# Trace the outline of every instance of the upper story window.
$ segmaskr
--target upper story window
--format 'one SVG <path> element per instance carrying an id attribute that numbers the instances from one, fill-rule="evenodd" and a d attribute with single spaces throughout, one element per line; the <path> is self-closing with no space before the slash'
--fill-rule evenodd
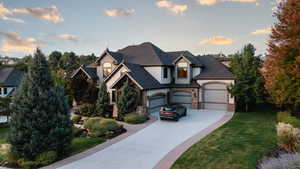
<path id="1" fill-rule="evenodd" d="M 188 64 L 183 62 L 179 62 L 177 65 L 177 78 L 187 78 L 188 76 Z"/>
<path id="2" fill-rule="evenodd" d="M 3 94 L 6 95 L 7 93 L 7 88 L 4 88 L 4 90 Z"/>
<path id="3" fill-rule="evenodd" d="M 168 68 L 164 67 L 163 70 L 163 78 L 168 78 Z"/>
<path id="4" fill-rule="evenodd" d="M 104 63 L 103 66 L 103 73 L 104 77 L 107 77 L 112 71 L 112 64 L 110 63 Z"/>
<path id="5" fill-rule="evenodd" d="M 2 95 L 2 88 L 0 88 L 0 95 Z"/>

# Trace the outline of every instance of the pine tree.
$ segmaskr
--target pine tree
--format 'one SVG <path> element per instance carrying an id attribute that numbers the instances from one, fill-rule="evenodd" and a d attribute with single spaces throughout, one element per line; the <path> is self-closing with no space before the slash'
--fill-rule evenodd
<path id="1" fill-rule="evenodd" d="M 265 86 L 271 96 L 274 103 L 280 106 L 285 107 L 296 115 L 300 116 L 300 0 L 285 0 L 280 3 L 277 11 L 274 13 L 278 21 L 272 28 L 272 34 L 271 34 L 268 46 L 268 53 L 266 57 L 266 61 L 264 62 L 263 73 L 264 77 L 266 80 L 266 84 Z"/>
<path id="2" fill-rule="evenodd" d="M 24 158 L 32 160 L 40 153 L 50 151 L 55 151 L 59 153 L 63 152 L 65 147 L 70 144 L 72 137 L 72 126 L 68 112 L 68 105 L 63 90 L 58 88 L 52 87 L 54 86 L 46 59 L 43 53 L 38 49 L 37 49 L 31 65 L 20 86 L 15 93 L 12 100 L 11 111 L 12 111 L 11 118 L 11 128 L 9 137 L 9 141 L 12 146 L 11 148 L 13 155 L 19 158 Z"/>
<path id="3" fill-rule="evenodd" d="M 136 91 L 129 85 L 129 81 L 127 80 L 121 90 L 121 94 L 118 99 L 117 103 L 118 111 L 118 118 L 119 120 L 123 120 L 125 115 L 129 113 L 131 113 L 135 111 L 137 106 L 137 101 Z"/>
<path id="4" fill-rule="evenodd" d="M 109 104 L 109 96 L 107 90 L 106 84 L 104 83 L 102 83 L 100 87 L 100 90 L 98 92 L 98 98 L 96 104 L 96 111 L 97 115 L 99 115 L 104 117 L 108 114 L 107 113 L 106 111 Z"/>
<path id="5" fill-rule="evenodd" d="M 237 104 L 239 109 L 244 109 L 242 110 L 248 111 L 250 106 L 262 103 L 265 101 L 266 93 L 264 86 L 264 81 L 262 76 L 260 72 L 262 62 L 258 56 L 255 56 L 255 47 L 251 44 L 247 44 L 243 49 L 241 53 L 237 53 L 231 56 L 231 60 L 230 65 L 232 71 L 236 78 L 235 84 L 229 88 L 230 93 L 235 96 Z"/>

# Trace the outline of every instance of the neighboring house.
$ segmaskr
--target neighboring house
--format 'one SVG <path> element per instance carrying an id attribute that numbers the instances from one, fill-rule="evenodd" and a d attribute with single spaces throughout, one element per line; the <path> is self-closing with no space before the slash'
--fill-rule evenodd
<path id="1" fill-rule="evenodd" d="M 7 65 L 12 65 L 18 63 L 18 62 L 20 59 L 19 58 L 7 57 L 9 56 L 1 57 L 0 55 L 0 64 Z"/>
<path id="2" fill-rule="evenodd" d="M 2 97 L 11 96 L 11 95 L 13 92 L 19 85 L 23 77 L 24 73 L 24 72 L 20 70 L 13 67 L 1 67 L 0 70 L 0 97 Z"/>
<path id="3" fill-rule="evenodd" d="M 149 112 L 157 111 L 162 106 L 169 103 L 179 103 L 193 109 L 210 109 L 234 111 L 235 107 L 234 98 L 227 92 L 227 86 L 234 84 L 234 78 L 231 72 L 221 63 L 217 61 L 214 57 L 208 56 L 197 57 L 187 51 L 166 52 L 151 43 L 147 42 L 136 46 L 129 46 L 116 52 L 105 50 L 96 61 L 96 66 L 82 66 L 75 71 L 71 78 L 79 76 L 84 78 L 97 84 L 106 83 L 110 96 L 110 102 L 115 105 L 120 94 L 120 89 L 123 85 L 125 81 L 129 80 L 130 84 L 135 88 L 138 94 L 137 98 L 139 107 L 145 109 Z"/>

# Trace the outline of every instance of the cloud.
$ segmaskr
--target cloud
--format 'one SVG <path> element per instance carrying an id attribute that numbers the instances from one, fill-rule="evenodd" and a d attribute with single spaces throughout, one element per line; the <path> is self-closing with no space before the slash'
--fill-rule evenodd
<path id="1" fill-rule="evenodd" d="M 112 17 L 127 16 L 131 15 L 136 11 L 133 9 L 125 9 L 119 8 L 116 8 L 112 9 L 103 9 L 103 13 L 107 15 L 108 16 Z"/>
<path id="2" fill-rule="evenodd" d="M 0 46 L 0 50 L 6 52 L 33 52 L 35 49 L 36 48 L 42 44 L 36 39 L 32 38 L 22 38 L 18 33 L 11 31 L 0 31 L 0 37 L 1 35 L 4 36 L 6 38 L 2 43 Z"/>
<path id="3" fill-rule="evenodd" d="M 76 42 L 78 41 L 78 38 L 76 36 L 69 34 L 60 34 L 56 35 L 56 37 L 62 39 L 71 41 Z"/>
<path id="4" fill-rule="evenodd" d="M 3 4 L 4 3 L 0 3 L 0 19 L 19 23 L 24 23 L 26 22 L 21 19 L 10 17 L 6 16 L 8 15 L 12 15 L 13 14 L 10 9 L 5 8 Z"/>
<path id="5" fill-rule="evenodd" d="M 252 35 L 256 35 L 265 34 L 270 34 L 271 32 L 271 27 L 263 29 L 258 29 L 253 32 L 251 32 Z"/>
<path id="6" fill-rule="evenodd" d="M 218 3 L 225 2 L 229 2 L 244 3 L 255 3 L 257 7 L 259 5 L 258 0 L 197 0 L 197 2 L 201 5 L 205 5 L 209 6 L 214 5 Z"/>
<path id="7" fill-rule="evenodd" d="M 17 8 L 12 10 L 13 13 L 16 14 L 27 14 L 37 18 L 49 21 L 55 23 L 63 22 L 64 20 L 64 19 L 61 13 L 57 7 L 52 5 L 53 6 L 51 6 L 44 8 L 37 7 L 35 8 Z"/>
<path id="8" fill-rule="evenodd" d="M 216 0 L 197 0 L 199 4 L 204 5 L 208 5 L 208 6 L 216 4 L 218 1 Z"/>
<path id="9" fill-rule="evenodd" d="M 155 3 L 157 7 L 161 8 L 165 8 L 172 12 L 176 14 L 182 13 L 188 9 L 188 6 L 184 4 L 185 5 L 181 5 L 175 4 L 172 2 L 168 0 L 162 0 L 160 1 L 159 1 Z"/>
<path id="10" fill-rule="evenodd" d="M 234 41 L 233 39 L 224 37 L 222 36 L 215 36 L 208 39 L 204 40 L 202 40 L 198 43 L 202 44 L 217 45 L 228 45 L 233 43 Z"/>

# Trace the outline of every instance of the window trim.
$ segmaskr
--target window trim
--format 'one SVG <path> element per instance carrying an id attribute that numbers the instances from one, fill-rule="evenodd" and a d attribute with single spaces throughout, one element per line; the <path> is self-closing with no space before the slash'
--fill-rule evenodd
<path id="1" fill-rule="evenodd" d="M 3 89 L 3 94 L 6 95 L 8 94 L 8 90 L 5 86 Z"/>

